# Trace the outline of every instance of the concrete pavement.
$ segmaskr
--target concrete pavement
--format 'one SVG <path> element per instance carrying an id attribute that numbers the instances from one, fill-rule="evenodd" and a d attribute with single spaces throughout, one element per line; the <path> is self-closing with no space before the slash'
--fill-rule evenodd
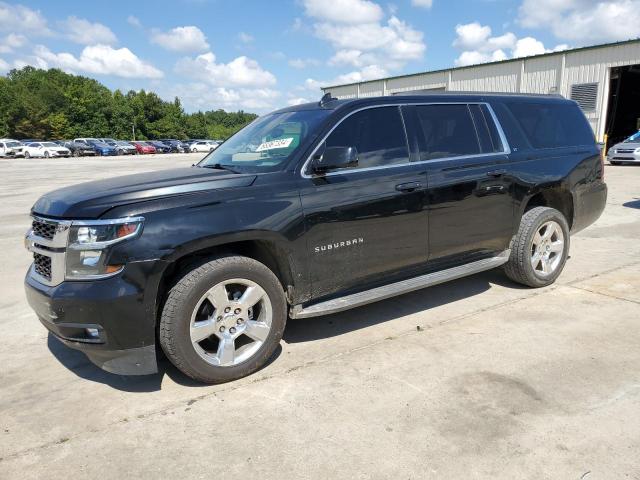
<path id="1" fill-rule="evenodd" d="M 537 290 L 522 288 L 508 281 L 499 271 L 492 271 L 336 315 L 289 322 L 281 348 L 271 364 L 249 378 L 219 386 L 196 385 L 165 362 L 159 375 L 144 377 L 119 377 L 98 370 L 80 353 L 67 349 L 48 335 L 25 303 L 21 280 L 30 261 L 21 244 L 30 206 L 41 193 L 59 186 L 124 173 L 188 165 L 197 159 L 195 155 L 165 156 L 155 158 L 0 161 L 0 278 L 4 279 L 0 305 L 3 339 L 0 354 L 0 478 L 67 478 L 71 472 L 84 478 L 276 478 L 485 478 L 640 479 L 640 175 L 640 167 L 606 167 L 610 196 L 602 219 L 572 239 L 571 258 L 557 285 Z"/>

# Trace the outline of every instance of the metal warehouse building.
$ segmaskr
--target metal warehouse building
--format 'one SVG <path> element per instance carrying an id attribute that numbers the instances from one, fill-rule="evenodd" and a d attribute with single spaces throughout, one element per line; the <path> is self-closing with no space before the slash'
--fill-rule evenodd
<path id="1" fill-rule="evenodd" d="M 628 136 L 640 129 L 640 39 L 588 47 L 470 66 L 406 75 L 350 84 L 326 87 L 322 90 L 338 98 L 352 98 L 400 94 L 419 94 L 437 91 L 476 91 L 524 93 L 559 94 L 577 101 L 591 124 L 598 141 L 603 141 L 607 134 L 610 144 Z"/>

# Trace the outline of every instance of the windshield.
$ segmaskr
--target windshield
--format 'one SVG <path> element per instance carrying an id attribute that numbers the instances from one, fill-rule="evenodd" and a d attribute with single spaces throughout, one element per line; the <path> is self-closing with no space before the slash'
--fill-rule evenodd
<path id="1" fill-rule="evenodd" d="M 638 131 L 638 132 L 628 138 L 624 141 L 625 143 L 629 142 L 640 142 L 640 131 Z"/>
<path id="2" fill-rule="evenodd" d="M 42 145 L 46 147 L 58 147 L 60 146 L 53 142 L 43 142 Z"/>
<path id="3" fill-rule="evenodd" d="M 18 142 L 16 141 L 12 141 L 14 142 L 7 142 L 6 145 L 8 147 L 19 147 L 21 144 Z"/>
<path id="4" fill-rule="evenodd" d="M 271 114 L 258 118 L 233 136 L 204 158 L 197 166 L 202 167 L 213 167 L 218 165 L 242 172 L 262 172 L 279 170 L 316 128 L 331 112 L 327 110 L 318 109 L 277 113 Z"/>

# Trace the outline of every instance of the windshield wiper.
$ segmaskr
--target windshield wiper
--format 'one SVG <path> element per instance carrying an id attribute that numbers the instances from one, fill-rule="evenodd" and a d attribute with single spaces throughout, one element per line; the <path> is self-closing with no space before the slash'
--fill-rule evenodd
<path id="1" fill-rule="evenodd" d="M 241 173 L 237 171 L 226 165 L 221 165 L 223 164 L 215 163 L 217 164 L 213 164 L 203 165 L 202 168 L 207 168 L 214 169 L 225 170 L 229 171 L 233 173 Z"/>

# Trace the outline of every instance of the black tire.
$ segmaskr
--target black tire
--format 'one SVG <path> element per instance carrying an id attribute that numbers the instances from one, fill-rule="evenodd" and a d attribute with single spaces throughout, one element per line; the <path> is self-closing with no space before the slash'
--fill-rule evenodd
<path id="1" fill-rule="evenodd" d="M 30 157 L 30 153 L 29 152 L 25 152 L 24 154 L 24 158 L 27 159 L 31 158 Z"/>
<path id="2" fill-rule="evenodd" d="M 184 273 L 171 288 L 163 308 L 159 328 L 159 340 L 163 350 L 171 362 L 182 372 L 195 380 L 211 384 L 222 383 L 241 378 L 251 374 L 265 365 L 279 345 L 287 321 L 287 303 L 282 286 L 272 271 L 261 263 L 248 257 L 236 256 L 223 256 L 211 259 Z M 271 328 L 265 341 L 253 355 L 241 363 L 230 366 L 215 366 L 205 361 L 196 351 L 191 342 L 190 333 L 191 315 L 204 294 L 215 285 L 226 280 L 236 278 L 247 279 L 256 283 L 264 289 L 271 303 L 272 313 Z"/>
<path id="3" fill-rule="evenodd" d="M 44 158 L 49 158 L 50 156 L 49 152 L 47 151 L 45 151 L 44 154 Z"/>
<path id="4" fill-rule="evenodd" d="M 512 240 L 510 257 L 504 268 L 506 274 L 512 281 L 531 287 L 537 288 L 547 286 L 554 283 L 563 270 L 568 255 L 570 244 L 569 226 L 563 214 L 555 209 L 547 207 L 534 207 L 523 215 L 518 232 Z M 532 265 L 532 259 L 533 237 L 544 224 L 550 221 L 556 222 L 562 230 L 564 246 L 559 263 L 553 272 L 544 277 L 537 273 Z"/>
<path id="5" fill-rule="evenodd" d="M 80 157 L 80 152 L 79 150 L 75 150 L 73 153 L 73 156 L 77 158 L 78 157 Z"/>
<path id="6" fill-rule="evenodd" d="M 119 149 L 116 151 L 117 155 L 121 156 L 124 155 L 124 150 L 120 149 Z"/>

